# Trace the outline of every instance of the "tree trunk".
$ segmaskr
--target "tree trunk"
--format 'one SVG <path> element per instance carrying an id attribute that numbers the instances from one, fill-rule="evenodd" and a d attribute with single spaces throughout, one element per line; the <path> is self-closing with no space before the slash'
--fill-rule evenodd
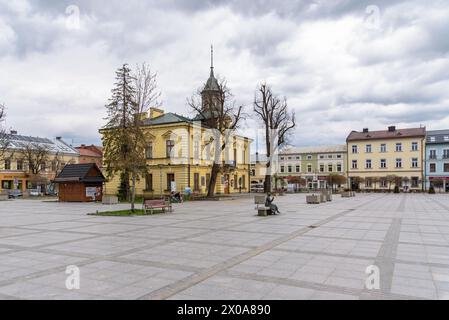
<path id="1" fill-rule="evenodd" d="M 134 212 L 135 210 L 135 201 L 136 183 L 136 175 L 134 172 L 132 175 L 132 184 L 131 201 L 131 211 Z"/>
<path id="2" fill-rule="evenodd" d="M 271 175 L 267 174 L 265 175 L 264 188 L 264 192 L 266 193 L 271 192 Z M 267 169 L 268 171 L 268 168 Z"/>
<path id="3" fill-rule="evenodd" d="M 216 183 L 217 178 L 219 171 L 219 164 L 218 164 L 214 162 L 213 166 L 212 167 L 210 179 L 208 189 L 207 197 L 210 198 L 214 196 Z"/>

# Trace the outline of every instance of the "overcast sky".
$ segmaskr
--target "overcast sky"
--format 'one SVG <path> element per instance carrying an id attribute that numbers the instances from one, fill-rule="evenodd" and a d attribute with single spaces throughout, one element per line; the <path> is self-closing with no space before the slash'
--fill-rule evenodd
<path id="1" fill-rule="evenodd" d="M 298 1 L 238 0 L 232 1 L 195 1 L 191 0 L 149 1 L 54 1 L 0 0 L 0 102 L 7 104 L 7 127 L 29 135 L 53 137 L 60 136 L 73 143 L 100 143 L 98 130 L 104 123 L 105 105 L 109 99 L 116 69 L 124 63 L 132 65 L 146 61 L 158 75 L 158 84 L 162 91 L 163 109 L 189 116 L 186 100 L 206 81 L 209 73 L 210 45 L 214 45 L 216 74 L 227 79 L 237 101 L 251 111 L 255 87 L 264 80 L 281 96 L 286 96 L 290 107 L 296 111 L 297 127 L 290 143 L 300 146 L 342 144 L 351 130 L 382 129 L 390 125 L 409 127 L 424 125 L 429 129 L 449 128 L 449 1 L 392 1 L 382 0 Z M 245 135 L 254 137 L 256 124 L 252 118 L 243 127 Z"/>

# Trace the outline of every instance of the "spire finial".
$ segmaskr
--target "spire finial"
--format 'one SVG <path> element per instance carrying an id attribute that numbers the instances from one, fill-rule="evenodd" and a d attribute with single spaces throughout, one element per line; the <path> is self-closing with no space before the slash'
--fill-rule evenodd
<path id="1" fill-rule="evenodd" d="M 214 76 L 213 69 L 214 69 L 213 64 L 213 46 L 211 43 L 211 68 L 210 66 L 211 70 L 211 74 L 212 78 Z"/>

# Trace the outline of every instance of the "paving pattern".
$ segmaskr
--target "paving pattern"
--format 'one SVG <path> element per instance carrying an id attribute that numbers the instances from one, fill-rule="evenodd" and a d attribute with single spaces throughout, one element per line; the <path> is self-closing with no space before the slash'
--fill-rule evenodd
<path id="1" fill-rule="evenodd" d="M 100 204 L 72 204 L 31 200 L 0 201 L 0 299 L 449 299 L 449 196 L 421 194 L 359 194 L 354 198 L 342 198 L 334 195 L 334 201 L 318 205 L 305 205 L 305 195 L 297 194 L 275 198 L 283 214 L 276 216 L 256 217 L 252 198 L 239 198 L 234 200 L 189 202 L 174 205 L 174 213 L 135 217 L 102 217 L 85 215 L 90 212 L 112 209 Z M 70 290 L 66 289 L 66 267 L 76 265 L 80 271 L 80 289 Z M 372 276 L 366 270 L 371 265 L 379 269 L 379 288 L 367 289 L 366 284 L 367 278 Z M 116 205 L 114 209 L 123 209 L 126 205 Z"/>

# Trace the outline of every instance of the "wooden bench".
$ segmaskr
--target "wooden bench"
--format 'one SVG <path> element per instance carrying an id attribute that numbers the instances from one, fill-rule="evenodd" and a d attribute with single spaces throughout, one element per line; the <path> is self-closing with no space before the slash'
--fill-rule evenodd
<path id="1" fill-rule="evenodd" d="M 143 204 L 143 208 L 145 215 L 149 211 L 151 215 L 155 209 L 162 209 L 163 213 L 164 211 L 165 213 L 167 208 L 171 213 L 172 211 L 172 206 L 170 201 L 165 199 L 154 199 L 150 200 L 144 200 Z"/>
<path id="2" fill-rule="evenodd" d="M 269 214 L 271 214 L 271 210 L 270 208 L 265 206 L 266 197 L 264 196 L 255 196 L 254 201 L 254 202 L 256 206 L 255 208 L 258 212 L 258 216 L 266 216 Z"/>

